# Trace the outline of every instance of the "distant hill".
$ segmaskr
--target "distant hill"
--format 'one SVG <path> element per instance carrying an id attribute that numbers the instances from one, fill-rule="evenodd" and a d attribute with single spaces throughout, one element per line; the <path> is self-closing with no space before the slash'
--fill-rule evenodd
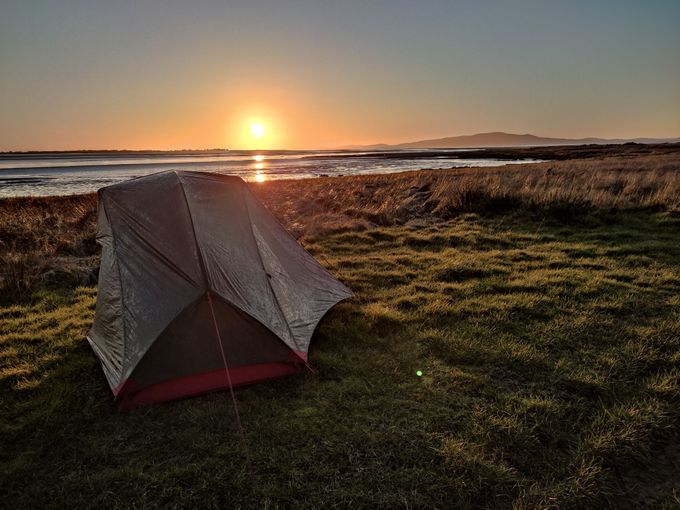
<path id="1" fill-rule="evenodd" d="M 500 132 L 490 132 L 471 135 L 449 137 L 417 141 L 391 145 L 387 144 L 380 144 L 345 147 L 347 149 L 381 150 L 386 149 L 429 148 L 469 148 L 492 147 L 541 146 L 566 145 L 601 144 L 632 143 L 667 143 L 679 142 L 680 138 L 670 138 L 666 139 L 650 138 L 619 139 L 587 138 L 575 139 L 542 137 L 529 134 L 515 134 Z"/>

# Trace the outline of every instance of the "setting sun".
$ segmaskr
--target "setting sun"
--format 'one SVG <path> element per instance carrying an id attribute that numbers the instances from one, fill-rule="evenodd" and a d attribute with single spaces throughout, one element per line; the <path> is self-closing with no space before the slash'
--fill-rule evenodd
<path id="1" fill-rule="evenodd" d="M 265 134 L 266 130 L 263 124 L 258 122 L 255 122 L 250 125 L 250 131 L 253 137 L 258 138 L 262 138 Z"/>
<path id="2" fill-rule="evenodd" d="M 274 108 L 257 104 L 249 104 L 240 111 L 233 112 L 225 122 L 224 141 L 223 145 L 231 149 L 242 150 L 277 150 L 290 144 L 290 140 L 286 135 L 290 128 L 283 122 L 281 113 Z"/>

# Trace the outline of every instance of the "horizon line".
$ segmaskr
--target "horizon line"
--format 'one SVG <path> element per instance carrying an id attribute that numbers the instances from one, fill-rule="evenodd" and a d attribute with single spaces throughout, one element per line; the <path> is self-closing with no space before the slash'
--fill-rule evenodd
<path id="1" fill-rule="evenodd" d="M 247 152 L 260 151 L 264 152 L 291 151 L 307 151 L 350 150 L 354 148 L 382 146 L 398 148 L 399 145 L 441 140 L 449 138 L 460 138 L 487 135 L 529 136 L 539 138 L 577 141 L 595 139 L 616 144 L 628 141 L 651 139 L 666 141 L 660 143 L 676 143 L 680 140 L 680 136 L 644 136 L 609 138 L 605 138 L 597 136 L 586 136 L 575 138 L 555 136 L 537 135 L 530 133 L 514 133 L 502 131 L 488 131 L 471 134 L 455 135 L 419 139 L 410 141 L 391 143 L 382 142 L 368 143 L 353 143 L 330 147 L 286 148 L 251 148 L 253 149 L 216 147 L 208 148 L 188 148 L 174 149 L 166 148 L 162 149 L 158 148 L 132 149 L 121 148 L 75 149 L 40 149 L 0 150 L 0 154 L 56 153 L 139 152 Z M 567 144 L 554 144 L 558 146 Z M 453 146 L 449 148 L 458 148 Z"/>

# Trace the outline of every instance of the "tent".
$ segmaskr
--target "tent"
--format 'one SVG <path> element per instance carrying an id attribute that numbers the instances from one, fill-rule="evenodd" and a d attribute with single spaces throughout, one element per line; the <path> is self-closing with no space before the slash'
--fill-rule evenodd
<path id="1" fill-rule="evenodd" d="M 97 240 L 102 250 L 95 318 L 87 339 L 99 359 L 111 388 L 122 409 L 165 401 L 247 384 L 292 373 L 307 362 L 307 354 L 313 330 L 329 308 L 351 295 L 351 291 L 331 275 L 285 231 L 240 178 L 210 173 L 167 171 L 105 187 L 99 191 Z"/>

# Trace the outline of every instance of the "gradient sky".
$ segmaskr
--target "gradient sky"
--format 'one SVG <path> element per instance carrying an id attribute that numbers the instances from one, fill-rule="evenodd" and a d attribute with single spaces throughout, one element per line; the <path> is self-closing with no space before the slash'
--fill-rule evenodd
<path id="1" fill-rule="evenodd" d="M 498 130 L 549 136 L 580 137 L 680 136 L 680 1 L 479 1 L 461 2 L 241 1 L 78 1 L 0 0 L 0 150 L 114 149 L 247 148 L 320 148 L 362 143 L 397 142 Z M 268 131 L 260 141 L 250 135 L 248 123 L 260 120 Z"/>

